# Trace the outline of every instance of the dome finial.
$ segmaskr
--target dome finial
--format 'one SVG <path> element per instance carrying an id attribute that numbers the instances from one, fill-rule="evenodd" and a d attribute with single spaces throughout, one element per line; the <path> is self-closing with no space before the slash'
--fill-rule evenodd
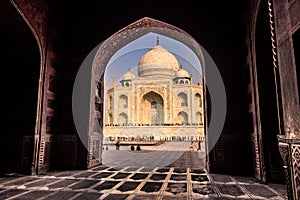
<path id="1" fill-rule="evenodd" d="M 159 36 L 157 35 L 156 45 L 158 46 L 159 44 Z"/>

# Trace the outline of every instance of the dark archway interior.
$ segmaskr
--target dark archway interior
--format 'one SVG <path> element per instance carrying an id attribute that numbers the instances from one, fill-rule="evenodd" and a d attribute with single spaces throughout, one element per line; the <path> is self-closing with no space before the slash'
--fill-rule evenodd
<path id="1" fill-rule="evenodd" d="M 2 71 L 2 127 L 0 137 L 0 180 L 3 184 L 1 176 L 15 176 L 27 174 L 46 174 L 62 170 L 75 170 L 101 168 L 105 165 L 101 156 L 105 156 L 102 130 L 104 109 L 104 72 L 108 57 L 135 38 L 154 30 L 171 38 L 178 39 L 197 52 L 198 46 L 195 41 L 209 54 L 216 65 L 224 82 L 227 106 L 225 124 L 216 144 L 211 144 L 213 134 L 219 134 L 219 130 L 213 131 L 206 127 L 206 152 L 206 172 L 214 176 L 231 175 L 230 180 L 221 184 L 223 179 L 214 184 L 207 182 L 207 186 L 217 187 L 222 189 L 214 189 L 214 195 L 229 197 L 222 188 L 237 191 L 230 186 L 239 182 L 238 189 L 247 196 L 254 197 L 246 191 L 257 193 L 256 181 L 266 183 L 286 183 L 288 198 L 297 198 L 299 186 L 299 148 L 300 58 L 300 37 L 299 16 L 300 0 L 269 0 L 195 1 L 187 2 L 166 0 L 136 1 L 119 1 L 79 0 L 70 2 L 58 0 L 0 0 L 0 50 Z M 87 98 L 88 103 L 79 102 L 81 109 L 77 109 L 79 117 L 77 122 L 73 114 L 74 86 L 77 74 L 83 61 L 89 66 L 83 79 L 78 96 Z M 205 90 L 205 126 L 215 121 L 214 92 Z M 238 175 L 255 177 L 248 190 L 242 179 L 236 179 Z M 284 198 L 281 194 L 285 196 L 276 184 L 269 184 L 271 191 Z M 187 183 L 187 195 L 201 188 Z M 24 192 L 27 196 L 29 187 L 19 186 L 13 192 Z M 12 188 L 2 184 L 1 194 L 10 193 Z M 274 35 L 270 33 L 272 29 L 269 12 L 273 12 Z M 122 114 L 119 120 L 126 124 L 128 119 Z M 153 109 L 158 106 L 157 101 L 151 103 Z M 102 44 L 98 55 L 94 50 Z M 191 40 L 185 38 L 181 33 L 191 36 Z M 37 38 L 44 46 L 41 50 Z M 206 59 L 207 66 L 211 64 L 210 59 Z M 94 54 L 98 62 L 92 62 Z M 85 180 L 79 180 L 80 184 L 85 184 Z M 169 184 L 163 184 L 163 189 L 167 188 Z M 79 120 L 82 126 L 77 128 Z M 276 38 L 271 42 L 271 35 Z M 134 197 L 137 190 L 132 190 Z M 158 192 L 160 197 L 165 192 Z M 199 61 L 203 57 L 198 54 Z M 100 66 L 94 68 L 93 63 Z"/>
<path id="2" fill-rule="evenodd" d="M 192 2 L 186 3 L 170 1 L 149 1 L 143 2 L 139 1 L 125 2 L 80 1 L 72 2 L 72 7 L 68 4 L 62 4 L 61 1 L 48 1 L 51 14 L 50 21 L 57 33 L 56 41 L 52 44 L 60 47 L 54 52 L 62 58 L 57 66 L 61 76 L 60 83 L 62 92 L 58 95 L 61 99 L 57 103 L 65 106 L 59 106 L 59 113 L 63 114 L 58 121 L 61 125 L 56 132 L 63 132 L 72 133 L 75 129 L 72 122 L 71 107 L 66 105 L 71 105 L 72 98 L 72 88 L 77 71 L 81 63 L 91 50 L 100 43 L 108 38 L 116 32 L 136 21 L 144 17 L 150 17 L 175 26 L 189 33 L 210 55 L 218 67 L 224 81 L 227 97 L 228 112 L 222 135 L 228 135 L 221 138 L 218 149 L 213 152 L 210 161 L 212 165 L 211 170 L 215 172 L 222 172 L 240 174 L 251 174 L 252 153 L 248 135 L 251 131 L 248 131 L 249 123 L 247 120 L 248 112 L 247 107 L 248 105 L 246 91 L 247 86 L 245 74 L 243 66 L 245 61 L 245 53 L 244 48 L 246 33 L 244 17 L 244 13 L 247 8 L 247 3 L 243 1 L 236 0 L 232 1 L 209 1 L 201 2 L 199 6 L 197 2 Z M 102 12 L 105 10 L 109 12 Z"/>
<path id="3" fill-rule="evenodd" d="M 228 1 L 215 1 L 195 2 L 186 3 L 170 1 L 138 1 L 126 2 L 80 1 L 64 4 L 60 1 L 46 0 L 49 6 L 49 41 L 48 46 L 54 56 L 51 65 L 57 72 L 55 92 L 56 96 L 55 116 L 56 122 L 51 134 L 61 135 L 77 135 L 72 116 L 72 93 L 74 81 L 79 68 L 84 59 L 92 49 L 118 31 L 141 18 L 150 17 L 175 26 L 189 33 L 210 55 L 218 67 L 225 84 L 228 105 L 227 116 L 222 134 L 216 147 L 210 154 L 211 171 L 215 172 L 247 175 L 251 174 L 252 155 L 250 141 L 250 134 L 248 116 L 247 75 L 244 68 L 246 58 L 245 45 L 246 31 L 244 15 L 247 9 L 247 2 L 238 0 Z M 10 5 L 12 14 L 6 13 L 1 18 L 8 21 L 2 25 L 1 31 L 3 43 L 1 50 L 5 56 L 5 64 L 13 67 L 6 67 L 7 73 L 10 78 L 8 83 L 3 84 L 7 89 L 5 114 L 7 119 L 5 131 L 11 133 L 9 137 L 15 137 L 20 134 L 33 136 L 36 112 L 38 79 L 39 75 L 39 56 L 35 41 L 24 21 L 20 20 L 20 24 L 15 24 L 9 29 L 11 22 L 9 16 L 16 12 L 10 4 L 0 2 L 6 12 Z M 81 167 L 86 164 L 85 159 L 81 159 L 86 153 L 83 148 L 79 150 L 75 148 L 66 151 L 65 145 L 55 145 L 54 154 L 49 165 L 51 169 L 65 169 L 76 168 L 76 163 L 82 162 Z M 67 166 L 64 158 L 71 159 L 69 155 L 73 155 L 75 161 L 71 160 Z M 23 52 L 12 57 L 10 50 L 14 52 Z M 3 153 L 5 159 L 14 157 Z M 19 152 L 12 147 L 14 155 Z M 13 27 L 18 27 L 16 31 Z M 18 37 L 13 35 L 18 33 Z M 19 38 L 19 42 L 15 41 Z"/>
<path id="4" fill-rule="evenodd" d="M 293 41 L 294 53 L 296 65 L 297 81 L 298 87 L 298 91 L 299 103 L 300 105 L 300 27 L 293 35 Z"/>
<path id="5" fill-rule="evenodd" d="M 2 132 L 0 139 L 0 158 L 1 162 L 0 173 L 7 172 L 31 173 L 31 166 L 33 157 L 34 137 L 36 121 L 38 88 L 40 63 L 40 55 L 37 43 L 31 30 L 16 10 L 9 1 L 1 1 L 0 6 L 0 43 L 2 74 L 2 115 L 4 119 L 1 124 Z"/>
<path id="6" fill-rule="evenodd" d="M 278 115 L 276 96 L 277 91 L 276 89 L 274 73 L 273 67 L 271 35 L 269 23 L 268 17 L 269 15 L 267 7 L 267 1 L 263 1 L 260 8 L 258 16 L 256 44 L 257 70 L 258 89 L 259 101 L 260 112 L 261 130 L 263 147 L 264 159 L 266 170 L 266 177 L 268 182 L 273 182 L 284 183 L 283 164 L 278 147 L 277 136 L 280 132 L 279 128 Z"/>

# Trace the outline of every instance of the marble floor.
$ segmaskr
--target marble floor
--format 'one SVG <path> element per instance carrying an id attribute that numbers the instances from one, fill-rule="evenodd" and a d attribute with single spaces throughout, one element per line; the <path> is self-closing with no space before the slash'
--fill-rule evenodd
<path id="1" fill-rule="evenodd" d="M 121 146 L 120 150 L 116 150 L 112 148 L 103 151 L 103 165 L 98 166 L 87 170 L 65 171 L 60 171 L 50 172 L 44 175 L 24 176 L 11 175 L 0 178 L 0 199 L 35 199 L 52 200 L 56 199 L 61 200 L 79 199 L 86 200 L 90 199 L 119 200 L 145 200 L 149 199 L 166 200 L 170 199 L 175 200 L 189 199 L 187 200 L 208 199 L 287 199 L 285 185 L 275 184 L 261 184 L 254 177 L 235 176 L 229 175 L 208 173 L 204 167 L 204 160 L 205 154 L 202 147 L 202 151 L 197 151 L 195 145 L 195 149 L 191 151 L 188 142 L 169 142 L 159 146 L 142 146 L 141 151 L 131 151 L 129 146 Z"/>

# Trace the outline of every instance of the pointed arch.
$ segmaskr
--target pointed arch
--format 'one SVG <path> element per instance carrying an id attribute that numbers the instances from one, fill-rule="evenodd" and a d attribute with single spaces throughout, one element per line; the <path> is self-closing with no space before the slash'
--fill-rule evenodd
<path id="1" fill-rule="evenodd" d="M 178 97 L 180 101 L 182 107 L 184 107 L 188 106 L 188 99 L 187 95 L 183 92 L 182 92 L 178 94 Z"/>
<path id="2" fill-rule="evenodd" d="M 10 113 L 19 113 L 14 117 L 10 117 L 2 128 L 5 133 L 6 125 L 10 131 L 9 138 L 0 138 L 5 143 L 0 143 L 0 160 L 6 160 L 0 170 L 1 173 L 11 172 L 25 174 L 35 174 L 48 170 L 49 163 L 49 159 L 45 159 L 44 153 L 42 152 L 41 147 L 49 148 L 41 135 L 45 135 L 53 129 L 53 116 L 42 115 L 47 106 L 53 106 L 53 101 L 46 98 L 44 91 L 48 89 L 45 86 L 45 74 L 47 73 L 45 68 L 46 58 L 46 51 L 45 46 L 47 6 L 44 2 L 38 1 L 22 1 L 11 0 L 0 2 L 1 24 L 1 50 L 3 58 L 1 60 L 3 65 L 9 64 L 10 67 L 6 69 L 6 75 L 14 77 L 13 79 L 6 81 L 6 87 L 7 91 L 14 91 L 16 87 L 15 83 L 17 79 L 22 85 L 15 94 L 2 91 L 9 96 L 9 102 L 4 102 Z M 16 148 L 22 140 L 26 141 L 23 147 Z M 14 101 L 22 95 L 22 101 Z M 22 163 L 24 158 L 25 156 L 27 160 L 26 163 Z M 22 116 L 24 120 L 19 120 L 18 116 Z M 18 126 L 14 126 L 18 120 Z M 35 10 L 34 14 L 32 11 L 33 7 Z M 16 104 L 18 108 L 16 112 Z M 3 115 L 7 115 L 4 111 Z M 41 123 L 45 123 L 44 127 Z"/>
<path id="3" fill-rule="evenodd" d="M 161 95 L 155 92 L 151 91 L 143 95 L 141 105 L 141 114 L 140 118 L 143 125 L 144 124 L 159 125 L 164 124 L 164 101 Z"/>
<path id="4" fill-rule="evenodd" d="M 177 116 L 178 118 L 179 124 L 186 125 L 184 124 L 188 124 L 188 114 L 186 112 L 182 111 L 180 112 L 179 112 Z"/>
<path id="5" fill-rule="evenodd" d="M 202 107 L 202 101 L 201 94 L 197 93 L 196 93 L 194 97 L 195 105 L 197 105 L 197 107 Z"/>
<path id="6" fill-rule="evenodd" d="M 197 41 L 192 38 L 189 34 L 182 30 L 174 26 L 152 18 L 145 17 L 131 24 L 117 32 L 106 40 L 93 50 L 92 72 L 91 77 L 90 93 L 89 100 L 90 98 L 89 111 L 89 128 L 88 130 L 89 134 L 86 146 L 87 147 L 91 146 L 89 144 L 93 142 L 92 140 L 97 140 L 102 138 L 101 133 L 96 138 L 94 132 L 91 128 L 97 121 L 94 119 L 97 118 L 95 110 L 95 91 L 96 83 L 104 79 L 104 72 L 109 61 L 112 56 L 120 49 L 131 42 L 135 40 L 148 33 L 156 33 L 161 35 L 165 35 L 184 44 L 192 50 L 195 54 L 202 67 L 198 70 L 205 74 L 203 69 L 205 65 L 204 57 L 204 53 L 201 47 Z"/>
<path id="7" fill-rule="evenodd" d="M 127 114 L 123 113 L 120 113 L 118 117 L 118 124 L 121 125 L 127 125 L 128 123 L 128 118 Z"/>
<path id="8" fill-rule="evenodd" d="M 203 120 L 202 115 L 200 112 L 198 112 L 195 114 L 196 124 L 203 124 Z"/>
<path id="9" fill-rule="evenodd" d="M 125 95 L 123 94 L 119 96 L 118 107 L 122 109 L 123 108 L 128 108 L 128 97 Z"/>

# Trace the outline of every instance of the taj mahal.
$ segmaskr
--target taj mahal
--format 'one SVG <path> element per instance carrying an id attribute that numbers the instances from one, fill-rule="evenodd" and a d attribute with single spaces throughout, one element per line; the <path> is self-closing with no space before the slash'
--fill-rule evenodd
<path id="1" fill-rule="evenodd" d="M 137 77 L 130 68 L 121 78 L 119 86 L 114 78 L 112 81 L 112 87 L 106 87 L 105 125 L 103 129 L 105 139 L 110 141 L 119 140 L 129 141 L 134 140 L 202 140 L 204 136 L 203 120 L 204 116 L 202 82 L 195 84 L 192 83 L 192 77 L 180 64 L 177 58 L 165 48 L 159 44 L 159 40 L 157 38 L 157 44 L 142 56 L 138 62 Z"/>

